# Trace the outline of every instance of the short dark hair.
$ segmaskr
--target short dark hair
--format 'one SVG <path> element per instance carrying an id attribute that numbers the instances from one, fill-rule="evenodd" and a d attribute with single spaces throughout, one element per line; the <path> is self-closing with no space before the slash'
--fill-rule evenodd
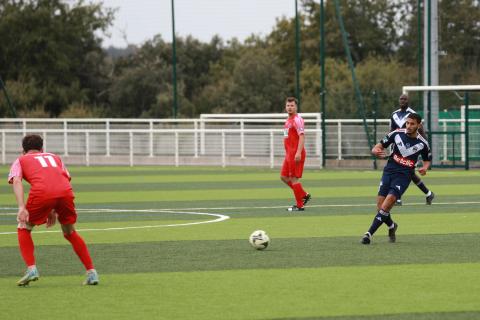
<path id="1" fill-rule="evenodd" d="M 27 135 L 23 138 L 22 142 L 22 146 L 25 153 L 31 150 L 42 150 L 43 146 L 43 140 L 41 136 L 33 134 L 29 135 Z"/>
<path id="2" fill-rule="evenodd" d="M 411 113 L 406 117 L 408 118 L 416 120 L 419 125 L 422 121 L 422 117 L 417 113 Z"/>
<path id="3" fill-rule="evenodd" d="M 295 102 L 296 105 L 298 105 L 298 102 L 296 98 L 294 97 L 287 97 L 286 99 L 286 103 L 291 102 Z"/>

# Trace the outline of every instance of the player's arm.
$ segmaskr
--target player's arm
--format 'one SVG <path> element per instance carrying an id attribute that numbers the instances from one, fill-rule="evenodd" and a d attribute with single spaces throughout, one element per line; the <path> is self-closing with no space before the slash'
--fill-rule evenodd
<path id="1" fill-rule="evenodd" d="M 418 171 L 422 176 L 426 175 L 427 171 L 430 167 L 431 163 L 431 161 L 423 161 L 423 165 L 422 167 L 418 169 Z"/>
<path id="2" fill-rule="evenodd" d="M 387 153 L 385 149 L 392 143 L 393 143 L 394 139 L 395 131 L 388 133 L 379 143 L 378 143 L 371 149 L 372 154 L 379 158 L 383 158 L 387 157 Z"/>
<path id="3" fill-rule="evenodd" d="M 28 220 L 29 214 L 25 207 L 24 196 L 24 190 L 22 180 L 22 178 L 18 177 L 13 177 L 12 183 L 13 189 L 18 207 L 17 220 L 19 222 L 26 223 Z"/>
<path id="4" fill-rule="evenodd" d="M 422 167 L 418 169 L 418 172 L 423 176 L 424 174 L 425 176 L 427 171 L 430 167 L 432 159 L 432 154 L 429 146 L 426 144 L 424 149 L 422 150 L 421 154 L 423 161 L 423 165 Z"/>
<path id="5" fill-rule="evenodd" d="M 297 150 L 295 156 L 295 161 L 298 162 L 302 159 L 301 158 L 302 151 L 304 148 L 305 142 L 305 138 L 304 134 L 300 134 L 299 136 L 299 140 Z"/>

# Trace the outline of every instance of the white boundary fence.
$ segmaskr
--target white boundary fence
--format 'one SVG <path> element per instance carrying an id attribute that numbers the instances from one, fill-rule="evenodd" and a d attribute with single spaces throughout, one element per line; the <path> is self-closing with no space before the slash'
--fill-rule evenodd
<path id="1" fill-rule="evenodd" d="M 282 127 L 285 119 L 285 113 L 282 118 L 274 119 L 243 118 L 239 119 L 216 119 L 212 118 L 196 119 L 0 119 L 1 151 L 1 164 L 10 164 L 21 152 L 21 138 L 28 133 L 41 134 L 45 140 L 45 150 L 62 155 L 67 164 L 90 165 L 214 165 L 229 166 L 234 165 L 279 167 L 282 163 L 284 154 Z M 327 159 L 346 160 L 371 159 L 362 120 L 358 119 L 326 119 L 327 132 L 326 143 Z M 322 141 L 321 120 L 319 116 L 305 119 L 306 131 L 307 167 L 321 168 L 322 158 Z M 378 118 L 376 142 L 380 140 L 389 129 L 389 120 Z M 480 133 L 471 130 L 470 150 L 479 153 Z M 445 137 L 440 146 L 440 159 L 447 160 L 451 142 Z M 440 120 L 439 127 L 446 132 L 451 124 L 461 125 L 463 119 Z M 461 141 L 458 141 L 457 151 L 462 148 Z M 367 122 L 371 127 L 374 121 L 368 118 Z M 479 119 L 470 119 L 471 122 L 480 123 Z"/>

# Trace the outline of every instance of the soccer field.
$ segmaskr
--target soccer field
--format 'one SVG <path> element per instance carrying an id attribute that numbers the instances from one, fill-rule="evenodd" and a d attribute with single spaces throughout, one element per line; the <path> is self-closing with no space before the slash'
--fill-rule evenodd
<path id="1" fill-rule="evenodd" d="M 398 222 L 397 243 L 389 244 L 384 225 L 379 229 L 370 246 L 360 245 L 360 238 L 368 228 L 376 212 L 375 202 L 381 171 L 306 171 L 302 180 L 312 199 L 305 212 L 291 213 L 284 209 L 293 203 L 292 193 L 279 179 L 279 170 L 249 168 L 173 167 L 70 167 L 79 215 L 77 228 L 88 244 L 100 277 L 100 286 L 81 286 L 84 276 L 83 267 L 56 226 L 51 230 L 41 225 L 33 234 L 41 279 L 25 288 L 15 286 L 25 269 L 17 247 L 14 195 L 5 180 L 0 189 L 0 319 L 318 319 L 480 319 L 480 171 L 431 171 L 423 180 L 436 194 L 433 206 L 426 206 L 423 194 L 412 184 L 403 198 L 404 206 L 392 209 L 392 218 Z M 248 242 L 248 236 L 256 229 L 264 229 L 271 237 L 270 247 L 263 251 L 255 251 Z M 8 167 L 1 167 L 5 178 Z"/>

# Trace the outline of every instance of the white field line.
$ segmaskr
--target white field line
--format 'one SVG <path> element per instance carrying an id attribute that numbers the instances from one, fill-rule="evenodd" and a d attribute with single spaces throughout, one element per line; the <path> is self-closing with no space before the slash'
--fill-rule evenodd
<path id="1" fill-rule="evenodd" d="M 123 227 L 101 228 L 94 228 L 76 229 L 80 232 L 101 231 L 118 231 L 136 229 L 144 229 L 155 228 L 170 227 L 187 226 L 219 222 L 224 221 L 231 217 L 225 215 L 212 213 L 194 212 L 164 210 L 148 209 L 150 210 L 124 210 L 104 209 L 94 210 L 97 211 L 102 211 L 109 210 L 108 212 L 115 212 L 121 211 L 128 212 L 141 212 L 164 213 L 174 213 L 194 215 L 199 215 L 216 217 L 216 219 L 204 221 L 193 222 L 176 224 L 158 225 L 149 225 L 139 226 Z M 52 230 L 36 231 L 35 229 L 34 234 L 47 233 L 58 233 L 62 230 Z M 1 235 L 17 234 L 17 232 L 0 232 L 0 236 Z M 87 209 L 90 210 L 94 209 Z"/>
<path id="2" fill-rule="evenodd" d="M 108 213 L 131 212 L 172 213 L 188 213 L 177 211 L 180 210 L 186 210 L 190 211 L 203 210 L 228 210 L 251 209 L 269 209 L 284 208 L 288 207 L 284 205 L 282 206 L 262 206 L 224 207 L 210 207 L 188 208 L 176 208 L 154 209 L 125 209 L 103 208 L 93 209 L 95 208 L 87 209 L 77 209 L 77 211 L 84 212 L 101 212 Z M 307 208 L 318 208 L 341 207 L 367 207 L 376 206 L 376 203 L 366 203 L 364 204 L 333 204 L 307 205 Z M 465 205 L 480 204 L 480 201 L 460 201 L 458 202 L 434 202 L 432 206 L 441 205 Z M 426 202 L 418 202 L 416 203 L 403 203 L 403 206 L 424 206 Z M 18 213 L 0 213 L 0 216 L 6 216 L 15 215 Z M 0 207 L 0 210 L 15 210 L 18 208 Z M 202 213 L 206 215 L 210 213 Z"/>

